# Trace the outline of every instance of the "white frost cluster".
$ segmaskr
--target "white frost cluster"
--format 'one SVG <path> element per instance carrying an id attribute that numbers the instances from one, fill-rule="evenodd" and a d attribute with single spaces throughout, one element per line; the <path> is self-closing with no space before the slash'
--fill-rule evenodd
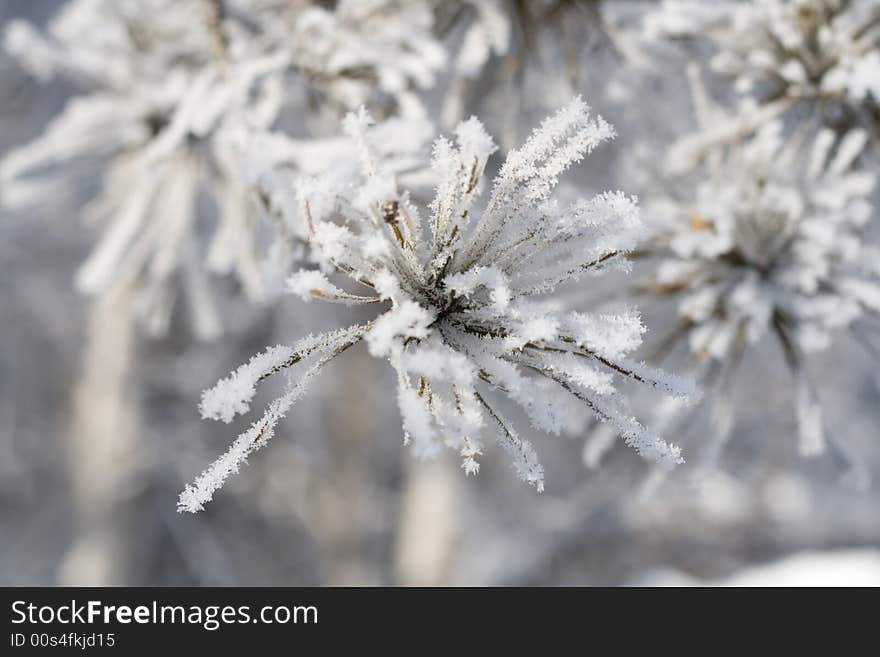
<path id="1" fill-rule="evenodd" d="M 662 296 L 675 296 L 692 352 L 722 362 L 737 358 L 745 347 L 771 335 L 779 344 L 799 379 L 797 401 L 802 453 L 819 453 L 823 447 L 821 415 L 802 361 L 805 353 L 828 347 L 833 337 L 867 314 L 880 312 L 880 250 L 867 244 L 860 233 L 874 212 L 868 198 L 877 181 L 874 174 L 852 168 L 867 143 L 867 134 L 856 128 L 839 138 L 826 128 L 812 142 L 786 141 L 779 123 L 770 123 L 751 140 L 729 149 L 726 157 L 708 165 L 706 176 L 695 186 L 692 197 L 660 199 L 651 208 L 661 226 L 657 238 L 667 256 L 658 266 L 653 288 Z"/>
<path id="2" fill-rule="evenodd" d="M 476 473 L 484 450 L 483 435 L 488 427 L 509 454 L 519 476 L 542 491 L 545 475 L 532 446 L 493 405 L 492 394 L 500 393 L 519 405 L 536 428 L 556 435 L 566 427 L 574 402 L 608 423 L 642 455 L 670 466 L 682 461 L 679 450 L 649 431 L 633 417 L 615 383 L 621 375 L 684 398 L 694 393 L 688 383 L 629 360 L 625 355 L 640 344 L 644 328 L 637 313 L 589 314 L 563 311 L 546 296 L 562 283 L 592 278 L 608 270 L 626 268 L 625 254 L 635 247 L 643 232 L 635 199 L 616 192 L 562 205 L 550 197 L 560 175 L 615 133 L 602 118 L 593 118 L 579 97 L 540 125 L 522 147 L 509 153 L 484 202 L 478 204 L 486 163 L 496 146 L 475 118 L 458 125 L 454 140 L 439 137 L 433 145 L 432 167 L 437 178 L 435 197 L 426 210 L 418 208 L 371 153 L 364 138 L 365 115 L 353 115 L 344 123 L 362 164 L 361 184 L 336 186 L 317 180 L 303 181 L 298 191 L 311 245 L 325 273 L 298 273 L 290 283 L 295 293 L 320 299 L 382 305 L 383 309 L 373 322 L 317 338 L 316 363 L 306 372 L 307 379 L 325 362 L 363 338 L 374 356 L 388 360 L 398 375 L 398 397 L 405 439 L 418 457 L 430 457 L 444 446 L 459 452 L 465 472 Z M 257 446 L 300 393 L 301 379 L 247 432 L 180 497 L 180 510 L 198 511 L 230 472 Z M 253 394 L 253 383 L 281 364 L 276 357 L 286 353 L 272 350 L 220 384 L 220 392 L 206 392 L 211 417 L 225 418 L 246 406 Z M 349 279 L 355 292 L 344 292 L 324 276 L 331 271 Z"/>
<path id="3" fill-rule="evenodd" d="M 734 424 L 735 408 L 731 401 L 734 370 L 753 344 L 769 339 L 778 345 L 792 373 L 800 452 L 804 455 L 820 454 L 827 445 L 860 479 L 856 465 L 826 425 L 819 402 L 819 391 L 808 370 L 807 353 L 829 347 L 835 337 L 858 331 L 857 321 L 875 319 L 880 307 L 880 252 L 869 238 L 873 208 L 880 109 L 880 3 L 873 0 L 753 0 L 704 3 L 687 0 L 665 0 L 643 23 L 650 39 L 682 40 L 711 45 L 710 68 L 732 86 L 735 108 L 722 108 L 704 88 L 697 65 L 687 67 L 698 126 L 671 146 L 664 161 L 667 190 L 651 202 L 649 214 L 656 224 L 655 243 L 648 253 L 662 256 L 649 290 L 659 299 L 677 298 L 681 325 L 670 332 L 667 347 L 683 336 L 701 364 L 702 381 L 716 390 L 710 409 L 714 435 L 707 462 L 714 463 Z"/>
<path id="4" fill-rule="evenodd" d="M 699 327 L 690 334 L 693 349 L 723 358 L 740 330 L 751 343 L 763 337 L 773 322 L 783 321 L 791 330 L 791 336 L 804 350 L 824 349 L 834 331 L 847 326 L 868 310 L 880 310 L 880 284 L 876 250 L 865 244 L 859 234 L 873 212 L 868 196 L 877 182 L 874 174 L 849 168 L 865 147 L 867 135 L 856 128 L 838 140 L 831 131 L 823 131 L 805 154 L 798 144 L 782 141 L 780 126 L 774 122 L 761 131 L 755 139 L 731 151 L 725 161 L 696 186 L 694 198 L 658 204 L 658 211 L 667 213 L 668 243 L 674 257 L 660 264 L 657 284 L 678 289 L 681 295 L 680 314 Z"/>
<path id="5" fill-rule="evenodd" d="M 295 139 L 279 130 L 251 132 L 246 148 L 242 149 L 242 174 L 247 184 L 257 192 L 261 201 L 261 214 L 269 217 L 276 229 L 276 239 L 272 249 L 280 262 L 276 269 L 290 271 L 283 261 L 297 261 L 310 257 L 308 250 L 308 227 L 297 196 L 297 188 L 303 178 L 320 175 L 324 186 L 350 184 L 360 176 L 360 164 L 357 157 L 352 157 L 352 144 L 349 138 L 340 136 L 312 139 Z M 384 168 L 413 189 L 428 190 L 431 174 L 427 169 L 424 151 L 435 134 L 431 122 L 419 117 L 393 117 L 376 123 L 364 123 L 361 138 Z M 304 278 L 290 280 L 290 291 L 297 293 L 297 285 L 307 285 Z"/>
<path id="6" fill-rule="evenodd" d="M 6 49 L 39 79 L 54 76 L 69 79 L 82 89 L 38 139 L 7 154 L 0 162 L 0 197 L 6 206 L 27 206 L 75 193 L 83 162 L 97 165 L 102 190 L 83 211 L 88 222 L 105 226 L 101 240 L 79 272 L 77 286 L 87 294 L 96 294 L 130 280 L 137 288 L 136 308 L 149 333 L 165 333 L 179 288 L 188 296 L 195 331 L 204 338 L 216 335 L 221 326 L 209 293 L 208 274 L 234 275 L 250 301 L 265 300 L 268 261 L 261 257 L 254 217 L 254 194 L 242 172 L 243 144 L 292 113 L 300 123 L 311 125 L 324 114 L 333 120 L 364 102 L 387 103 L 403 116 L 424 114 L 414 89 L 432 84 L 446 54 L 431 33 L 432 19 L 429 2 L 389 0 L 341 1 L 331 11 L 319 3 L 266 0 L 74 0 L 63 7 L 42 34 L 23 20 L 10 23 L 3 38 Z"/>
<path id="7" fill-rule="evenodd" d="M 880 99 L 880 4 L 874 0 L 723 0 L 709 2 L 696 0 L 666 0 L 644 20 L 648 37 L 689 38 L 709 41 L 715 51 L 710 63 L 713 71 L 730 79 L 743 100 L 736 123 L 728 126 L 729 130 L 753 129 L 796 106 L 805 107 L 821 117 L 826 125 L 856 124 L 866 128 L 877 125 Z"/>

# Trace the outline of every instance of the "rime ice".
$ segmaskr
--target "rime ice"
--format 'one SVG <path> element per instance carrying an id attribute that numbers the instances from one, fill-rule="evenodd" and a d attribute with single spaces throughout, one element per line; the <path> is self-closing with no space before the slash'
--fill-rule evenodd
<path id="1" fill-rule="evenodd" d="M 636 311 L 611 314 L 566 312 L 546 301 L 562 282 L 588 280 L 626 265 L 625 254 L 635 247 L 643 231 L 635 199 L 615 191 L 563 206 L 551 197 L 560 175 L 615 134 L 602 118 L 593 118 L 579 97 L 542 123 L 520 149 L 511 152 L 490 187 L 482 177 L 495 145 L 476 118 L 463 122 L 455 132 L 455 141 L 440 137 L 433 146 L 432 167 L 438 180 L 434 199 L 423 215 L 372 153 L 365 114 L 352 115 L 344 124 L 359 153 L 363 176 L 357 185 L 333 185 L 321 180 L 302 180 L 299 189 L 300 210 L 314 252 L 324 271 L 334 271 L 350 279 L 353 292 L 342 291 L 321 272 L 301 272 L 291 277 L 290 290 L 299 296 L 334 301 L 381 304 L 384 309 L 369 325 L 354 326 L 326 338 L 305 376 L 309 377 L 325 362 L 363 338 L 374 356 L 387 360 L 396 371 L 404 440 L 419 457 L 430 457 L 443 447 L 458 451 L 466 474 L 477 473 L 486 433 L 496 437 L 520 478 L 542 491 L 545 477 L 534 448 L 494 406 L 493 397 L 502 394 L 521 406 L 534 427 L 553 434 L 563 429 L 571 403 L 579 404 L 607 423 L 643 456 L 670 466 L 683 461 L 678 449 L 647 430 L 631 413 L 615 382 L 622 376 L 656 387 L 667 393 L 687 397 L 694 392 L 688 383 L 628 359 L 625 355 L 640 344 L 644 328 Z M 181 496 L 180 510 L 197 511 L 251 450 L 264 444 L 274 425 L 299 395 L 301 383 L 296 383 Z M 252 383 L 280 363 L 266 352 L 206 394 L 210 416 L 224 419 L 244 407 L 252 395 Z M 488 197 L 484 204 L 477 203 L 485 186 Z M 292 351 L 307 356 L 301 346 Z"/>

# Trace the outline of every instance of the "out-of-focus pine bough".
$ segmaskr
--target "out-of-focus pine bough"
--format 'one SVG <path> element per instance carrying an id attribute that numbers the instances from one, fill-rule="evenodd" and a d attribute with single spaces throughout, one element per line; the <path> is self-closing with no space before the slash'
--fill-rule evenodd
<path id="1" fill-rule="evenodd" d="M 5 33 L 5 48 L 40 80 L 55 76 L 69 79 L 82 89 L 38 139 L 7 154 L 0 163 L 0 197 L 7 206 L 20 207 L 74 195 L 85 173 L 97 169 L 102 189 L 83 211 L 88 223 L 106 225 L 101 240 L 79 272 L 76 285 L 87 294 L 99 294 L 127 279 L 139 290 L 135 308 L 149 334 L 166 334 L 178 288 L 186 292 L 196 334 L 207 339 L 222 329 L 206 274 L 232 274 L 251 301 L 264 301 L 281 257 L 276 252 L 261 255 L 253 192 L 242 173 L 242 151 L 254 132 L 265 131 L 289 115 L 310 128 L 335 121 L 348 111 L 366 102 L 411 119 L 426 119 L 415 88 L 432 85 L 446 53 L 431 34 L 432 16 L 428 3 L 391 0 L 342 1 L 332 11 L 310 2 L 290 3 L 271 0 L 75 0 L 60 10 L 43 35 L 24 21 L 12 21 Z M 321 143 L 308 144 L 313 155 Z"/>
<path id="2" fill-rule="evenodd" d="M 698 124 L 695 131 L 672 145 L 665 159 L 664 190 L 652 196 L 645 213 L 654 236 L 644 254 L 660 257 L 654 277 L 640 291 L 658 299 L 676 297 L 681 324 L 660 344 L 663 352 L 684 340 L 698 360 L 704 388 L 714 389 L 711 411 L 712 427 L 703 465 L 713 469 L 736 422 L 731 400 L 737 365 L 752 346 L 769 336 L 779 345 L 796 382 L 794 393 L 801 454 L 818 455 L 828 447 L 859 486 L 867 483 L 867 474 L 830 429 L 819 404 L 819 387 L 808 372 L 807 353 L 828 348 L 836 336 L 851 337 L 877 355 L 868 330 L 880 335 L 876 317 L 880 308 L 880 252 L 869 236 L 880 146 L 880 4 L 867 0 L 779 0 L 707 3 L 669 0 L 645 18 L 645 33 L 652 39 L 708 41 L 714 50 L 710 68 L 733 82 L 738 106 L 724 110 L 703 86 L 703 75 L 694 65 L 688 68 Z"/>
<path id="3" fill-rule="evenodd" d="M 737 111 L 729 113 L 727 121 L 715 123 L 683 140 L 670 154 L 670 163 L 676 170 L 686 169 L 712 149 L 747 138 L 764 124 L 780 117 L 799 112 L 800 122 L 845 132 L 854 127 L 861 127 L 872 140 L 875 151 L 880 147 L 880 5 L 874 0 L 768 0 L 741 2 L 728 0 L 706 3 L 690 0 L 665 0 L 656 11 L 647 14 L 644 29 L 649 39 L 673 39 L 708 43 L 714 52 L 709 65 L 714 72 L 732 81 L 739 100 Z"/>
<path id="4" fill-rule="evenodd" d="M 437 3 L 437 31 L 449 45 L 453 55 L 448 65 L 452 79 L 446 91 L 440 124 L 451 128 L 470 111 L 489 117 L 499 126 L 502 149 L 513 148 L 522 138 L 521 129 L 532 124 L 532 117 L 540 117 L 587 89 L 591 98 L 613 96 L 621 87 L 613 81 L 593 76 L 596 57 L 609 57 L 617 61 L 632 63 L 640 59 L 635 35 L 620 26 L 632 15 L 619 3 L 598 0 L 451 0 Z"/>
<path id="5" fill-rule="evenodd" d="M 710 363 L 711 379 L 718 375 L 722 404 L 730 396 L 733 372 L 747 348 L 770 335 L 777 341 L 795 377 L 801 454 L 814 455 L 824 451 L 826 430 L 813 381 L 808 374 L 804 354 L 827 348 L 835 334 L 854 328 L 859 320 L 875 318 L 880 310 L 880 252 L 860 237 L 873 209 L 867 199 L 877 180 L 870 172 L 851 170 L 852 161 L 860 155 L 868 138 L 856 128 L 839 139 L 828 129 L 809 145 L 782 140 L 780 124 L 766 125 L 754 139 L 730 151 L 726 158 L 715 163 L 689 196 L 656 198 L 648 210 L 654 218 L 653 254 L 660 257 L 654 279 L 644 290 L 653 296 L 677 298 L 681 325 L 670 334 L 686 342 L 697 357 Z M 716 421 L 712 441 L 723 442 L 733 425 Z"/>

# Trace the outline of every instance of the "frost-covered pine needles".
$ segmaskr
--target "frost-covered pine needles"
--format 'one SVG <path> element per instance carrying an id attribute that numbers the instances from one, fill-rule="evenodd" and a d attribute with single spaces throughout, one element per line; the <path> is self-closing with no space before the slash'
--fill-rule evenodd
<path id="1" fill-rule="evenodd" d="M 258 382 L 285 371 L 291 377 L 281 397 L 179 496 L 179 511 L 200 511 L 230 474 L 271 438 L 275 427 L 325 364 L 363 339 L 372 355 L 387 360 L 396 371 L 405 443 L 421 458 L 433 456 L 444 446 L 459 453 L 466 474 L 478 472 L 486 434 L 494 435 L 522 479 L 543 491 L 544 473 L 533 447 L 496 407 L 499 393 L 520 406 L 535 428 L 557 435 L 569 425 L 573 406 L 585 408 L 610 425 L 641 455 L 670 466 L 683 462 L 679 449 L 650 432 L 631 413 L 617 383 L 621 377 L 654 386 L 673 396 L 693 397 L 691 384 L 635 361 L 627 355 L 640 345 L 644 328 L 636 311 L 582 313 L 564 310 L 548 296 L 561 284 L 628 267 L 626 255 L 643 235 L 636 199 L 617 191 L 563 205 L 550 197 L 560 175 L 615 133 L 578 98 L 542 123 L 520 149 L 510 152 L 480 209 L 478 203 L 487 161 L 497 147 L 476 117 L 458 125 L 454 141 L 441 137 L 433 143 L 432 166 L 437 182 L 434 199 L 424 214 L 373 155 L 369 130 L 370 118 L 363 110 L 346 117 L 345 130 L 356 146 L 361 162 L 360 179 L 354 184 L 338 184 L 328 179 L 301 180 L 298 190 L 300 210 L 319 269 L 297 272 L 289 280 L 290 291 L 303 299 L 358 304 L 377 304 L 381 309 L 371 322 L 304 339 L 291 347 L 271 347 L 203 394 L 202 416 L 227 421 L 248 410 Z M 352 292 L 338 287 L 328 276 L 349 279 Z"/>

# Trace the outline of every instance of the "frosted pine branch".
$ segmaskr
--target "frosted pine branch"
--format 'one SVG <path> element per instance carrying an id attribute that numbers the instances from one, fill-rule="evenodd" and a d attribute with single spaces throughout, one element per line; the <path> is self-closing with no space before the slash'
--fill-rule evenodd
<path id="1" fill-rule="evenodd" d="M 274 435 L 276 425 L 305 393 L 311 380 L 331 360 L 359 341 L 369 326 L 355 326 L 340 331 L 308 338 L 296 348 L 275 347 L 251 360 L 204 395 L 201 406 L 203 417 L 228 421 L 237 414 L 247 411 L 257 383 L 271 374 L 290 367 L 313 354 L 318 354 L 315 360 L 295 383 L 289 383 L 282 396 L 272 401 L 262 417 L 236 439 L 229 449 L 196 478 L 181 494 L 178 503 L 178 511 L 196 512 L 201 510 L 231 474 L 236 474 L 249 455 L 263 447 Z"/>
<path id="2" fill-rule="evenodd" d="M 644 327 L 634 311 L 617 315 L 566 312 L 546 302 L 558 285 L 623 264 L 623 255 L 635 246 L 642 229 L 635 200 L 615 192 L 561 208 L 550 196 L 561 174 L 615 133 L 605 120 L 591 117 L 587 105 L 579 97 L 540 125 L 522 147 L 509 155 L 493 184 L 484 208 L 477 204 L 487 159 L 496 149 L 477 119 L 466 120 L 455 132 L 455 141 L 439 138 L 433 148 L 433 168 L 439 182 L 424 223 L 393 175 L 366 149 L 361 136 L 368 122 L 361 113 L 346 121 L 346 128 L 361 155 L 361 181 L 353 186 L 320 179 L 301 184 L 298 198 L 317 260 L 372 295 L 357 294 L 358 300 L 391 302 L 363 334 L 371 354 L 387 360 L 398 373 L 398 395 L 405 440 L 419 457 L 431 457 L 444 445 L 460 454 L 464 471 L 475 474 L 484 451 L 481 435 L 487 427 L 495 433 L 521 479 L 543 491 L 544 473 L 534 449 L 494 407 L 491 396 L 500 393 L 522 407 L 534 426 L 555 434 L 570 423 L 570 404 L 576 404 L 608 423 L 640 454 L 670 466 L 683 461 L 679 451 L 634 419 L 615 383 L 620 376 L 684 397 L 694 394 L 692 385 L 628 359 L 625 355 L 640 344 Z M 294 290 L 313 299 L 346 300 L 347 294 L 319 273 L 303 272 L 293 278 Z M 269 366 L 262 358 L 242 370 L 242 384 L 223 383 L 237 390 L 219 416 L 235 412 L 252 396 L 250 384 Z M 201 488 L 212 491 L 230 470 L 221 458 L 220 478 L 209 472 Z M 234 444 L 230 461 L 237 462 L 240 451 Z M 270 425 L 279 413 L 270 412 Z M 199 508 L 189 502 L 181 508 Z"/>
<path id="3" fill-rule="evenodd" d="M 261 379 L 285 365 L 296 352 L 290 347 L 277 345 L 253 357 L 247 364 L 243 365 L 219 382 L 211 389 L 204 391 L 199 408 L 202 418 L 218 420 L 228 423 L 237 415 L 245 413 L 249 410 L 251 401 L 256 392 L 256 385 Z"/>

